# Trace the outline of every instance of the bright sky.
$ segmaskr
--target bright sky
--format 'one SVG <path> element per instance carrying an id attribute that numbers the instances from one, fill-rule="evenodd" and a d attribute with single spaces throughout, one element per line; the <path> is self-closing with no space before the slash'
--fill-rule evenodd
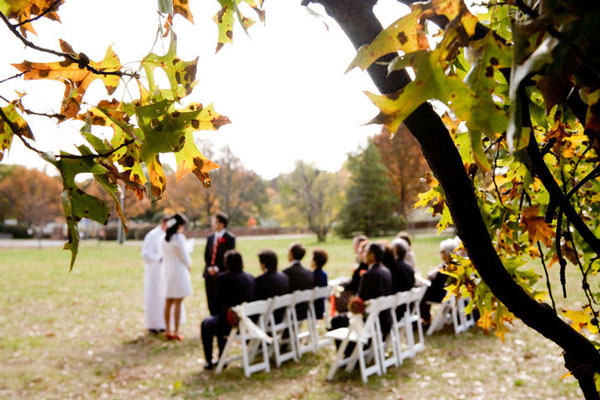
<path id="1" fill-rule="evenodd" d="M 199 84 L 188 100 L 214 104 L 216 111 L 229 117 L 233 123 L 215 132 L 198 132 L 195 138 L 209 141 L 216 151 L 227 143 L 246 167 L 268 179 L 292 170 L 296 160 L 314 162 L 319 168 L 332 171 L 338 170 L 349 153 L 365 143 L 368 136 L 378 132 L 378 126 L 361 126 L 377 115 L 377 110 L 363 94 L 364 90 L 376 91 L 367 74 L 358 70 L 343 74 L 356 52 L 339 27 L 317 6 L 310 6 L 325 17 L 329 31 L 322 20 L 311 15 L 300 4 L 300 0 L 269 0 L 265 2 L 267 17 L 266 25 L 258 24 L 251 28 L 249 38 L 238 26 L 234 34 L 234 45 L 226 45 L 218 54 L 214 54 L 217 38 L 217 28 L 211 17 L 219 10 L 217 0 L 191 1 L 195 26 L 177 15 L 174 24 L 179 39 L 178 54 L 185 61 L 199 56 L 198 73 Z M 140 60 L 151 50 L 158 24 L 155 1 L 141 0 L 78 1 L 70 0 L 60 7 L 62 24 L 40 21 L 34 24 L 39 36 L 29 35 L 30 40 L 44 47 L 58 49 L 58 37 L 67 40 L 76 51 L 84 51 L 92 60 L 100 61 L 111 43 L 122 63 Z M 21 82 L 11 81 L 0 85 L 0 95 L 14 99 L 14 90 L 25 90 L 28 94 L 24 101 L 27 107 L 42 112 L 59 111 L 64 86 L 58 82 Z M 55 151 L 61 148 L 73 151 L 72 143 L 81 143 L 78 123 L 64 123 L 58 126 L 44 118 L 29 118 L 40 149 Z M 24 61 L 54 61 L 51 56 L 28 50 L 4 27 L 0 27 L 4 63 L 0 63 L 0 81 L 18 72 L 8 65 Z M 42 168 L 47 164 L 16 140 L 4 163 L 16 163 Z M 375 12 L 386 27 L 407 10 L 395 0 L 380 0 Z M 101 81 L 97 80 L 91 86 L 83 100 L 90 103 L 107 96 Z M 162 160 L 174 164 L 174 158 L 166 156 Z M 162 47 L 159 41 L 154 52 L 160 52 Z M 122 91 L 115 94 L 118 100 L 123 95 Z"/>

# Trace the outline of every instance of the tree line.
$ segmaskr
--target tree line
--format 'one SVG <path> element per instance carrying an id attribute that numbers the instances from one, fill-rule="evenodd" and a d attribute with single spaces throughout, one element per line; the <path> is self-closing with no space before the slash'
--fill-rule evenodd
<path id="1" fill-rule="evenodd" d="M 245 167 L 228 145 L 222 148 L 216 158 L 207 143 L 200 143 L 203 153 L 216 162 L 220 167 L 210 172 L 212 184 L 206 189 L 195 176 L 188 175 L 178 181 L 176 174 L 168 165 L 164 165 L 168 190 L 158 199 L 152 201 L 147 198 L 138 199 L 133 191 L 124 191 L 124 213 L 128 219 L 153 222 L 158 214 L 181 212 L 187 215 L 193 228 L 210 227 L 210 218 L 216 211 L 223 211 L 229 215 L 232 226 L 300 227 L 312 232 L 323 242 L 334 228 L 337 234 L 346 237 L 359 232 L 371 236 L 398 230 L 405 226 L 418 193 L 426 188 L 425 177 L 428 169 L 415 141 L 407 132 L 400 132 L 391 138 L 386 130 L 370 138 L 367 144 L 349 155 L 344 165 L 336 172 L 322 171 L 313 164 L 299 160 L 292 171 L 267 180 Z M 0 164 L 0 220 L 15 219 L 24 227 L 38 230 L 49 222 L 65 220 L 60 203 L 62 187 L 61 178 L 48 175 L 44 172 L 22 166 Z M 82 190 L 111 204 L 110 220 L 118 221 L 118 213 L 109 196 L 93 178 L 78 183 Z"/>

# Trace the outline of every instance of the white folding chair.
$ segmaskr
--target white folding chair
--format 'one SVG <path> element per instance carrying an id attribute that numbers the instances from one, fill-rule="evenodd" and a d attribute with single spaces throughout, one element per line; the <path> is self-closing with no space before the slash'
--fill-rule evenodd
<path id="1" fill-rule="evenodd" d="M 316 329 L 316 319 L 314 313 L 314 308 L 310 306 L 313 298 L 313 289 L 308 289 L 304 290 L 299 290 L 292 293 L 292 301 L 290 308 L 292 319 L 294 334 L 295 345 L 298 359 L 301 358 L 304 353 L 311 352 L 316 352 L 316 339 L 315 335 Z M 306 318 L 303 320 L 299 320 L 296 308 L 297 305 L 306 303 L 307 309 Z M 301 331 L 301 326 L 304 321 L 306 322 L 306 329 Z"/>
<path id="2" fill-rule="evenodd" d="M 245 376 L 249 377 L 252 373 L 263 370 L 270 372 L 268 352 L 268 344 L 272 343 L 272 339 L 265 333 L 265 324 L 264 317 L 269 308 L 270 300 L 262 300 L 242 304 L 232 308 L 239 318 L 239 325 L 232 328 L 222 354 L 217 365 L 216 373 L 219 374 L 227 364 L 241 359 Z M 233 343 L 237 341 L 241 343 L 242 351 L 242 355 L 230 355 Z M 262 361 L 252 364 L 258 347 L 261 347 L 262 353 Z M 256 325 L 249 317 L 258 317 Z M 256 345 L 251 344 L 254 340 Z"/>
<path id="3" fill-rule="evenodd" d="M 288 294 L 280 296 L 272 297 L 269 309 L 266 315 L 267 327 L 267 331 L 273 340 L 272 347 L 276 365 L 278 367 L 284 362 L 291 359 L 297 360 L 296 344 L 291 312 L 292 294 Z M 284 311 L 282 321 L 276 322 L 275 313 L 278 310 Z M 287 345 L 287 351 L 282 352 L 282 345 Z M 285 332 L 287 332 L 287 338 L 284 339 Z"/>
<path id="4" fill-rule="evenodd" d="M 386 372 L 387 368 L 399 365 L 398 346 L 399 342 L 397 337 L 398 331 L 394 327 L 395 312 L 397 300 L 395 295 L 390 295 L 382 297 L 378 298 L 379 306 L 378 314 L 386 313 L 390 314 L 390 320 L 392 324 L 389 334 L 385 340 L 383 338 L 383 333 L 380 321 L 380 317 L 376 319 L 377 347 L 379 353 L 381 365 L 382 373 Z M 388 356 L 386 356 L 387 348 L 391 343 L 391 351 Z"/>
<path id="5" fill-rule="evenodd" d="M 401 307 L 405 308 L 403 314 L 399 315 L 395 311 L 392 315 L 393 323 L 392 329 L 396 332 L 397 345 L 398 365 L 403 364 L 404 359 L 412 357 L 416 354 L 413 350 L 414 342 L 414 335 L 412 330 L 411 315 L 409 305 L 413 295 L 411 291 L 397 292 L 395 296 L 396 302 L 395 310 Z"/>
<path id="6" fill-rule="evenodd" d="M 435 316 L 426 334 L 430 335 L 436 331 L 442 329 L 447 324 L 452 323 L 453 325 L 455 334 L 457 334 L 465 331 L 475 324 L 474 318 L 472 314 L 466 315 L 465 308 L 469 300 L 461 297 L 457 299 L 455 295 L 452 295 L 441 303 L 440 307 Z"/>
<path id="7" fill-rule="evenodd" d="M 382 371 L 380 357 L 377 350 L 376 329 L 376 322 L 378 319 L 379 304 L 377 299 L 372 299 L 366 303 L 366 309 L 367 317 L 365 321 L 361 315 L 354 314 L 350 314 L 349 326 L 336 329 L 327 333 L 326 336 L 332 339 L 341 341 L 335 359 L 330 368 L 327 379 L 332 380 L 337 369 L 346 366 L 346 371 L 352 370 L 358 361 L 360 369 L 362 381 L 366 383 L 369 375 L 376 374 L 381 375 Z M 345 350 L 350 342 L 355 344 L 352 354 L 348 356 L 345 355 Z M 373 361 L 372 365 L 367 366 L 368 361 Z"/>
<path id="8" fill-rule="evenodd" d="M 424 286 L 411 289 L 411 294 L 408 306 L 409 317 L 408 321 L 410 325 L 407 330 L 407 334 L 413 357 L 417 352 L 424 351 L 425 345 L 420 309 L 420 304 L 427 289 L 428 288 Z M 416 326 L 417 334 L 416 341 L 413 332 L 415 326 Z"/>
<path id="9" fill-rule="evenodd" d="M 331 340 L 319 334 L 318 321 L 316 317 L 315 306 L 315 302 L 318 300 L 323 300 L 323 305 L 324 309 L 323 318 L 325 321 L 325 326 L 328 330 L 332 327 L 330 322 L 331 318 L 329 314 L 331 288 L 332 287 L 328 286 L 323 287 L 315 287 L 313 290 L 313 296 L 310 305 L 312 312 L 315 317 L 314 322 L 314 331 L 313 335 L 315 339 L 315 351 L 329 344 Z"/>

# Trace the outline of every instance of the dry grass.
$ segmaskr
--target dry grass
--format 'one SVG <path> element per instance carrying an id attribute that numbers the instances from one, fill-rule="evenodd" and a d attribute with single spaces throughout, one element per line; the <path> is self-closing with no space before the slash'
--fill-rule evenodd
<path id="1" fill-rule="evenodd" d="M 340 374 L 334 382 L 326 382 L 325 376 L 334 352 L 330 349 L 303 357 L 300 363 L 290 362 L 268 374 L 259 373 L 245 379 L 240 368 L 230 367 L 220 376 L 202 370 L 202 351 L 199 339 L 199 323 L 207 314 L 201 276 L 202 243 L 196 248 L 193 275 L 194 295 L 185 300 L 188 311 L 188 322 L 182 330 L 187 339 L 180 343 L 171 343 L 145 334 L 142 293 L 143 266 L 139 256 L 139 247 L 104 244 L 84 244 L 73 272 L 68 274 L 68 253 L 57 249 L 26 249 L 0 250 L 0 399 L 69 399 L 74 398 L 141 399 L 171 398 L 304 399 L 560 399 L 582 398 L 576 383 L 572 378 L 560 379 L 565 372 L 559 348 L 521 325 L 517 325 L 504 344 L 494 337 L 486 336 L 478 328 L 457 336 L 448 331 L 427 338 L 425 352 L 363 386 L 358 373 Z M 239 240 L 238 247 L 245 256 L 248 270 L 256 275 L 258 268 L 255 255 L 261 248 L 274 248 L 282 259 L 290 239 Z M 333 240 L 325 245 L 331 260 L 327 268 L 330 277 L 349 273 L 352 257 L 349 241 Z M 418 259 L 424 273 L 437 262 L 437 238 L 420 238 L 415 244 Z M 316 246 L 312 238 L 303 238 L 310 250 Z"/>

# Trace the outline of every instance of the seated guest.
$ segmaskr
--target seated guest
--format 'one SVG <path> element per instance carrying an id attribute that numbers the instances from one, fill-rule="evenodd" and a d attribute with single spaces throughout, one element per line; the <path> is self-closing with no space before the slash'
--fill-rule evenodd
<path id="1" fill-rule="evenodd" d="M 366 238 L 360 241 L 356 247 L 355 251 L 357 255 L 356 259 L 356 263 L 354 266 L 353 273 L 350 281 L 342 285 L 344 288 L 354 294 L 356 294 L 358 291 L 361 276 L 365 273 L 369 266 L 364 262 L 364 250 L 366 246 L 370 243 Z"/>
<path id="2" fill-rule="evenodd" d="M 311 266 L 313 270 L 313 281 L 315 287 L 326 287 L 328 284 L 328 279 L 327 275 L 325 271 L 323 271 L 323 267 L 328 260 L 328 255 L 325 250 L 321 249 L 314 249 L 313 254 Z M 321 319 L 324 313 L 324 299 L 319 299 L 314 302 L 316 318 Z"/>
<path id="3" fill-rule="evenodd" d="M 392 292 L 395 293 L 412 289 L 415 285 L 415 273 L 413 267 L 412 267 L 404 261 L 406 253 L 410 248 L 407 242 L 403 239 L 396 238 L 392 241 L 392 245 L 395 261 L 394 266 L 389 270 L 392 274 Z"/>
<path id="4" fill-rule="evenodd" d="M 445 239 L 440 244 L 440 255 L 442 263 L 435 268 L 428 274 L 428 278 L 431 283 L 424 295 L 420 305 L 421 316 L 424 322 L 424 325 L 429 325 L 431 321 L 431 315 L 430 311 L 431 307 L 430 302 L 434 302 L 438 303 L 442 301 L 446 294 L 445 286 L 446 286 L 449 276 L 440 271 L 442 269 L 451 263 L 452 255 L 460 244 L 456 239 Z"/>
<path id="5" fill-rule="evenodd" d="M 392 294 L 392 276 L 390 270 L 381 264 L 384 257 L 384 250 L 380 244 L 375 243 L 371 243 L 367 248 L 365 260 L 368 265 L 368 270 L 362 277 L 359 288 L 358 295 L 361 299 L 365 301 L 379 297 Z M 381 328 L 385 338 L 391 329 L 391 315 L 388 313 L 380 313 L 380 317 Z"/>
<path id="6" fill-rule="evenodd" d="M 368 266 L 368 270 L 361 277 L 358 293 L 358 297 L 365 301 L 382 296 L 390 295 L 392 292 L 392 277 L 390 271 L 381 264 L 384 254 L 383 248 L 378 243 L 370 243 L 364 247 L 364 260 Z M 391 331 L 391 315 L 388 313 L 381 313 L 379 317 L 384 338 Z M 348 315 L 342 314 L 333 318 L 331 322 L 332 329 L 336 329 L 340 327 L 344 327 L 349 325 Z M 347 357 L 352 353 L 354 346 L 350 343 L 345 351 Z M 336 341 L 336 347 L 339 347 L 339 341 Z"/>
<path id="7" fill-rule="evenodd" d="M 213 338 L 216 337 L 219 349 L 219 357 L 224 349 L 226 341 L 225 337 L 229 334 L 231 327 L 227 319 L 227 313 L 229 309 L 242 303 L 252 301 L 254 297 L 254 290 L 255 282 L 253 276 L 243 271 L 243 262 L 241 254 L 234 250 L 230 250 L 225 253 L 224 260 L 224 264 L 226 271 L 218 274 L 217 278 L 216 303 L 218 313 L 203 320 L 201 326 L 201 334 L 206 362 L 205 369 L 209 370 L 213 369 L 214 365 L 212 358 Z"/>
<path id="8" fill-rule="evenodd" d="M 273 297 L 290 293 L 290 287 L 288 275 L 277 271 L 278 259 L 276 253 L 271 250 L 262 250 L 258 255 L 259 263 L 263 274 L 255 278 L 255 291 L 254 300 L 265 300 Z M 276 323 L 281 322 L 285 311 L 285 309 L 281 309 L 275 311 L 275 319 Z"/>
<path id="9" fill-rule="evenodd" d="M 290 266 L 282 272 L 289 277 L 290 291 L 312 289 L 314 287 L 313 276 L 312 272 L 302 266 L 300 262 L 305 255 L 306 251 L 304 247 L 301 243 L 296 242 L 291 244 L 288 251 L 288 261 L 290 262 Z M 296 311 L 298 320 L 302 320 L 306 319 L 308 307 L 308 303 L 301 303 L 296 306 Z"/>
<path id="10" fill-rule="evenodd" d="M 409 233 L 404 231 L 400 231 L 396 236 L 396 238 L 405 240 L 408 245 L 408 250 L 405 256 L 403 261 L 414 269 L 416 269 L 416 258 L 414 252 L 411 247 L 411 237 Z"/>

